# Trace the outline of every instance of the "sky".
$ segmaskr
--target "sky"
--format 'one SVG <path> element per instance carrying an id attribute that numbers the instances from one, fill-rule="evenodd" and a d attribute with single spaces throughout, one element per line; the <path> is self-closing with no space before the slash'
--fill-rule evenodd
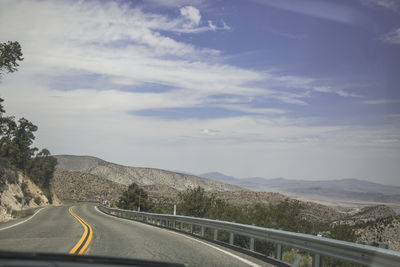
<path id="1" fill-rule="evenodd" d="M 34 146 L 49 148 L 52 154 L 92 155 L 118 164 L 183 171 L 197 174 L 214 171 L 238 177 L 259 177 L 316 180 L 353 178 L 400 186 L 400 0 L 338 0 L 334 1 L 294 0 L 223 0 L 69 1 L 26 1 L 0 0 L 0 42 L 19 41 L 25 56 L 17 72 L 3 76 L 0 85 L 0 97 L 4 98 L 6 113 L 29 119 L 39 127 Z"/>

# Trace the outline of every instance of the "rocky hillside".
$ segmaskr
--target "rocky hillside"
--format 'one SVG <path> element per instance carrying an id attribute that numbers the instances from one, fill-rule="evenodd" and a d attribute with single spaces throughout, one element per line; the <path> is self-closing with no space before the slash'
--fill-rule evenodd
<path id="1" fill-rule="evenodd" d="M 0 168 L 0 222 L 11 220 L 18 211 L 49 205 L 49 201 L 38 186 L 34 184 L 31 180 L 20 172 L 10 169 Z M 52 193 L 53 205 L 61 204 L 61 202 L 53 192 Z"/>
<path id="2" fill-rule="evenodd" d="M 357 241 L 361 243 L 377 245 L 378 244 L 383 243 L 387 245 L 389 249 L 393 250 L 400 251 L 400 216 L 388 216 L 390 217 L 381 218 L 364 226 L 359 228 L 356 232 L 359 236 Z"/>
<path id="3" fill-rule="evenodd" d="M 79 172 L 57 171 L 53 180 L 53 186 L 58 196 L 62 199 L 87 200 L 108 200 L 112 202 L 116 202 L 127 187 L 126 185 L 123 185 L 92 174 Z M 213 195 L 217 198 L 221 199 L 231 204 L 244 207 L 260 203 L 266 205 L 275 205 L 287 199 L 291 199 L 279 193 L 267 192 L 256 192 L 248 190 L 240 190 L 238 191 L 207 191 L 207 195 Z M 303 217 L 319 222 L 327 223 L 344 218 L 347 213 L 340 212 L 330 207 L 311 202 L 301 202 L 304 204 Z M 164 185 L 146 185 L 142 186 L 148 193 L 150 198 L 158 204 L 165 206 L 169 206 L 178 203 L 178 193 L 183 191 Z"/>
<path id="4" fill-rule="evenodd" d="M 217 198 L 221 199 L 233 205 L 242 206 L 247 206 L 254 205 L 254 203 L 261 203 L 267 205 L 272 204 L 270 205 L 275 205 L 284 200 L 288 198 L 280 193 L 266 192 L 256 192 L 248 190 L 239 190 L 241 191 L 229 192 L 213 192 Z"/>
<path id="5" fill-rule="evenodd" d="M 381 219 L 392 217 L 396 215 L 395 211 L 389 207 L 384 205 L 377 205 L 379 206 L 366 207 L 359 209 L 347 214 L 339 220 L 332 222 L 332 224 L 345 224 L 355 226 L 353 225 L 358 225 L 377 221 Z"/>
<path id="6" fill-rule="evenodd" d="M 54 190 L 59 198 L 65 200 L 80 200 L 97 201 L 108 200 L 112 202 L 116 202 L 124 191 L 127 189 L 127 185 L 120 184 L 91 174 L 78 172 L 56 171 L 52 183 Z"/>
<path id="7" fill-rule="evenodd" d="M 58 159 L 57 171 L 74 171 L 91 174 L 120 184 L 128 185 L 134 182 L 141 186 L 152 185 L 164 185 L 179 190 L 184 190 L 200 186 L 207 191 L 234 191 L 241 190 L 241 187 L 210 180 L 196 176 L 152 168 L 143 168 L 123 166 L 105 161 L 94 157 L 86 156 L 59 155 L 54 157 Z"/>

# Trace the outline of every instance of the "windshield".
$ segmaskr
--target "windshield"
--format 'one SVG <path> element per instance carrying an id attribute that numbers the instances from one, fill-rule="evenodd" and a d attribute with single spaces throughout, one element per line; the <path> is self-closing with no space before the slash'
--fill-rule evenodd
<path id="1" fill-rule="evenodd" d="M 190 266 L 262 266 L 274 264 L 271 259 L 301 266 L 367 263 L 343 254 L 351 250 L 344 242 L 338 245 L 343 251 L 330 251 L 335 240 L 366 246 L 367 251 L 379 248 L 366 262 L 377 262 L 389 252 L 400 257 L 400 159 L 400 2 L 392 0 L 315 1 L 268 0 L 232 1 L 187 0 L 105 1 L 23 1 L 1 0 L 0 8 L 0 250 L 127 258 L 186 264 Z M 285 234 L 274 230 L 291 232 L 288 240 L 284 239 Z M 159 214 L 193 218 L 163 217 Z M 306 234 L 306 242 L 297 234 Z"/>

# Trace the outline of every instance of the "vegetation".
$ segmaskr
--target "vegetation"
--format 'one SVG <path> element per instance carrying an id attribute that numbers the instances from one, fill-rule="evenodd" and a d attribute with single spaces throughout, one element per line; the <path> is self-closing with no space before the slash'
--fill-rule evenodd
<path id="1" fill-rule="evenodd" d="M 40 197 L 36 197 L 35 196 L 34 201 L 37 205 L 40 205 L 41 204 L 41 200 Z"/>
<path id="2" fill-rule="evenodd" d="M 178 212 L 184 215 L 188 215 L 198 217 L 206 217 L 211 209 L 215 207 L 215 203 L 214 199 L 206 196 L 203 188 L 199 187 L 194 189 L 190 189 L 183 193 L 179 193 L 180 203 Z"/>
<path id="3" fill-rule="evenodd" d="M 328 235 L 329 238 L 351 242 L 356 242 L 356 241 L 358 237 L 354 230 L 352 226 L 347 225 L 343 224 L 333 226 L 330 230 L 330 232 Z"/>
<path id="4" fill-rule="evenodd" d="M 203 188 L 197 187 L 178 194 L 179 200 L 177 207 L 177 213 L 181 215 L 191 216 L 229 221 L 263 227 L 279 229 L 294 232 L 313 234 L 321 232 L 329 233 L 326 237 L 352 242 L 357 241 L 357 236 L 351 226 L 345 225 L 338 225 L 331 227 L 327 224 L 318 224 L 309 220 L 302 218 L 301 212 L 304 208 L 301 202 L 294 200 L 286 200 L 276 205 L 263 205 L 259 203 L 245 208 L 229 204 L 223 200 L 217 199 L 215 195 L 208 196 Z M 149 198 L 147 192 L 141 188 L 136 184 L 132 184 L 123 194 L 116 206 L 124 209 L 137 210 L 140 196 L 140 206 L 142 211 L 147 211 L 159 213 L 166 213 L 169 208 L 158 206 L 153 203 Z M 312 259 L 309 253 L 284 246 L 283 255 L 283 260 L 298 266 L 311 266 Z M 275 250 L 275 245 L 271 243 L 259 240 L 256 240 L 255 247 L 255 251 L 272 256 Z M 323 266 L 356 266 L 356 265 L 325 257 L 323 257 Z M 249 238 L 243 236 L 235 235 L 234 245 L 249 249 Z M 225 242 L 229 242 L 229 233 L 223 231 L 219 231 L 218 236 L 218 240 Z M 210 239 L 214 238 L 211 229 L 206 229 L 205 236 Z M 195 227 L 195 232 L 200 230 Z"/>
<path id="5" fill-rule="evenodd" d="M 138 210 L 139 205 L 140 207 L 140 211 L 150 211 L 154 207 L 154 203 L 150 200 L 146 191 L 138 186 L 136 183 L 132 183 L 128 188 L 122 195 L 117 203 L 117 207 L 123 209 L 134 210 Z"/>
<path id="6" fill-rule="evenodd" d="M 301 213 L 303 207 L 299 201 L 291 201 L 287 200 L 275 205 L 266 206 L 258 203 L 245 209 L 237 206 L 231 205 L 213 196 L 207 196 L 203 188 L 198 187 L 179 194 L 179 198 L 178 213 L 184 215 L 231 221 L 247 224 L 251 224 L 263 227 L 280 229 L 294 232 L 313 233 L 313 224 L 309 221 L 302 218 Z"/>
<path id="7" fill-rule="evenodd" d="M 22 198 L 17 195 L 14 195 L 14 197 L 21 205 L 22 203 Z"/>
<path id="8" fill-rule="evenodd" d="M 31 201 L 32 197 L 32 195 L 30 191 L 29 190 L 28 185 L 24 182 L 22 182 L 21 185 L 21 189 L 24 196 L 25 203 L 29 203 Z"/>
<path id="9" fill-rule="evenodd" d="M 57 162 L 55 158 L 50 156 L 50 152 L 45 148 L 37 154 L 38 148 L 32 146 L 35 138 L 34 132 L 38 131 L 38 127 L 25 118 L 21 118 L 17 121 L 13 116 L 5 116 L 5 111 L 3 105 L 4 100 L 0 98 L 0 190 L 4 189 L 5 181 L 17 183 L 16 175 L 11 175 L 10 170 L 17 170 L 21 171 L 30 177 L 34 183 L 40 187 L 51 203 L 51 196 L 49 188 Z M 21 47 L 19 42 L 9 42 L 5 43 L 0 43 L 0 74 L 13 72 L 17 71 L 18 61 L 23 61 Z M 32 197 L 27 189 L 26 184 L 23 190 L 26 202 L 29 202 Z"/>
<path id="10" fill-rule="evenodd" d="M 17 71 L 17 68 L 19 65 L 17 61 L 21 61 L 23 60 L 22 56 L 22 52 L 20 44 L 16 41 L 15 42 L 9 41 L 6 43 L 0 43 L 0 75 L 4 72 L 9 73 Z"/>

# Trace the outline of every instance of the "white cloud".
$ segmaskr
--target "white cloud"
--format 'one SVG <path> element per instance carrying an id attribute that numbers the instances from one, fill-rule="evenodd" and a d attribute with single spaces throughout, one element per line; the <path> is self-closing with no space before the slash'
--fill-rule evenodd
<path id="1" fill-rule="evenodd" d="M 145 0 L 144 3 L 146 5 L 155 6 L 159 6 L 163 7 L 172 8 L 180 7 L 190 5 L 198 7 L 201 6 L 205 6 L 205 1 L 203 0 L 166 0 Z"/>
<path id="2" fill-rule="evenodd" d="M 6 27 L 0 27 L 0 34 L 6 38 L 18 40 L 22 43 L 26 59 L 23 63 L 24 73 L 35 79 L 39 74 L 49 80 L 70 73 L 93 73 L 109 76 L 111 83 L 138 86 L 148 83 L 158 84 L 171 87 L 181 94 L 188 98 L 187 106 L 204 103 L 209 95 L 218 94 L 229 94 L 248 97 L 263 96 L 294 104 L 306 104 L 303 97 L 309 97 L 308 93 L 302 94 L 269 89 L 275 84 L 291 89 L 296 86 L 308 91 L 318 81 L 314 79 L 276 74 L 243 69 L 228 65 L 207 63 L 211 58 L 218 55 L 219 51 L 205 48 L 199 48 L 163 35 L 159 31 L 181 32 L 185 30 L 182 25 L 189 19 L 194 31 L 201 22 L 200 12 L 193 7 L 184 7 L 182 12 L 186 17 L 185 21 L 158 14 L 149 13 L 137 8 L 131 8 L 113 3 L 87 2 L 56 3 L 51 1 L 19 2 L 2 2 L 7 8 L 0 9 L 0 25 L 5 25 L 11 20 L 25 13 L 24 18 Z M 166 94 L 165 99 L 172 102 L 169 106 L 174 107 L 173 99 Z M 248 86 L 255 83 L 264 84 L 263 86 Z M 255 114 L 259 114 L 260 110 L 253 109 Z M 162 93 L 156 97 L 163 97 Z M 102 88 L 110 90 L 115 88 Z"/>
<path id="3" fill-rule="evenodd" d="M 398 28 L 380 37 L 382 38 L 380 38 L 383 42 L 387 43 L 399 45 L 400 43 L 400 28 Z"/>
<path id="4" fill-rule="evenodd" d="M 336 92 L 339 96 L 346 97 L 355 97 L 359 98 L 364 97 L 360 95 L 355 93 L 350 93 L 340 89 L 341 90 L 337 90 Z"/>
<path id="5" fill-rule="evenodd" d="M 260 4 L 274 7 L 305 15 L 332 21 L 341 23 L 352 24 L 357 20 L 359 15 L 356 10 L 348 6 L 332 1 L 303 0 L 300 4 L 294 4 L 293 1 L 287 0 L 273 1 L 275 0 L 251 0 Z"/>
<path id="6" fill-rule="evenodd" d="M 400 103 L 400 100 L 398 99 L 381 99 L 377 100 L 370 100 L 364 101 L 361 103 L 372 105 L 380 105 L 395 103 Z"/>
<path id="7" fill-rule="evenodd" d="M 180 14 L 188 20 L 188 22 L 184 24 L 184 27 L 187 28 L 194 28 L 194 27 L 199 25 L 201 21 L 201 18 L 200 11 L 196 8 L 192 6 L 185 6 L 180 9 Z"/>
<path id="8" fill-rule="evenodd" d="M 222 21 L 223 27 L 221 27 L 225 30 L 231 30 L 231 27 L 227 25 L 224 21 Z"/>
<path id="9" fill-rule="evenodd" d="M 400 2 L 397 0 L 359 0 L 363 3 L 370 6 L 377 6 L 390 9 L 396 12 L 399 12 L 400 10 Z"/>
<path id="10" fill-rule="evenodd" d="M 212 29 L 214 31 L 218 28 L 213 24 L 214 23 L 210 20 L 208 20 L 208 24 L 211 30 Z"/>
<path id="11" fill-rule="evenodd" d="M 328 151 L 346 145 L 360 152 L 383 145 L 376 140 L 385 140 L 383 147 L 396 147 L 396 129 L 379 129 L 375 131 L 368 129 L 333 127 L 309 127 L 313 120 L 300 118 L 288 119 L 288 110 L 253 105 L 258 98 L 269 99 L 304 106 L 315 91 L 338 95 L 341 91 L 320 84 L 317 79 L 242 68 L 227 64 L 219 57 L 219 51 L 199 47 L 173 38 L 175 33 L 210 31 L 215 26 L 217 32 L 221 27 L 211 22 L 207 25 L 202 24 L 200 12 L 187 11 L 185 16 L 172 17 L 105 1 L 69 1 L 0 1 L 0 36 L 5 40 L 19 40 L 22 46 L 25 58 L 18 72 L 8 75 L 1 85 L 1 96 L 6 99 L 6 111 L 19 117 L 27 117 L 39 126 L 37 145 L 48 147 L 54 153 L 90 154 L 127 164 L 198 171 L 206 171 L 213 168 L 212 164 L 219 164 L 221 170 L 232 168 L 239 172 L 242 158 L 253 154 L 258 167 L 253 170 L 251 161 L 243 161 L 243 169 L 261 174 L 272 167 L 278 172 L 279 164 L 286 161 L 285 152 L 293 162 L 304 151 L 304 146 L 321 147 Z M 166 108 L 186 108 L 210 106 L 249 114 L 227 118 L 214 118 L 169 120 L 135 115 L 139 111 Z M 66 83 L 70 88 L 59 88 L 55 82 L 61 77 L 74 77 L 79 75 L 99 75 L 109 83 L 92 88 L 75 84 L 74 78 Z M 144 90 L 148 84 L 170 89 L 156 93 Z M 215 95 L 228 95 L 222 100 L 216 100 Z M 118 90 L 121 85 L 132 88 L 124 91 Z M 231 29 L 222 21 L 224 30 Z M 182 25 L 191 22 L 190 29 Z M 267 155 L 277 155 L 275 160 Z M 330 170 L 339 169 L 334 166 Z"/>

